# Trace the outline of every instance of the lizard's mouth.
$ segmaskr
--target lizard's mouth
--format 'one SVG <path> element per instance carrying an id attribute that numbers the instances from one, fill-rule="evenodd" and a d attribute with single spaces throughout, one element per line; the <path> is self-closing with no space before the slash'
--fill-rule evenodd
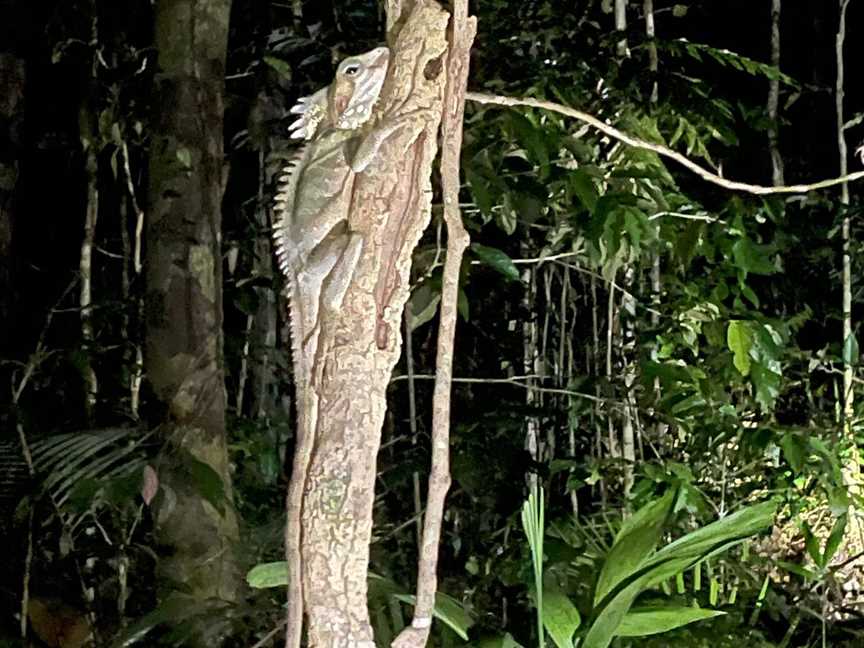
<path id="1" fill-rule="evenodd" d="M 386 47 L 379 47 L 369 53 L 373 55 L 372 61 L 367 65 L 371 68 L 379 68 L 386 67 L 389 61 L 389 49 Z"/>

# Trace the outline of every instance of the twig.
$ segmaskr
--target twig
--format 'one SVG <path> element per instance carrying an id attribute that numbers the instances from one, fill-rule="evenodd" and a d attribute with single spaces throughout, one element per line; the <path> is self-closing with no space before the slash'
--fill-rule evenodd
<path id="1" fill-rule="evenodd" d="M 261 639 L 251 646 L 249 648 L 261 648 L 265 645 L 272 639 L 280 632 L 287 622 L 284 618 L 280 623 Z"/>
<path id="2" fill-rule="evenodd" d="M 445 220 L 447 227 L 447 252 L 444 264 L 436 365 L 437 370 L 433 395 L 432 456 L 421 546 L 419 553 L 417 592 L 411 626 L 403 629 L 393 642 L 394 648 L 424 648 L 429 637 L 437 587 L 436 574 L 445 498 L 451 482 L 449 463 L 450 404 L 453 351 L 457 314 L 459 278 L 463 254 L 469 243 L 469 236 L 462 223 L 459 207 L 459 167 L 470 51 L 476 32 L 476 19 L 468 16 L 468 0 L 453 0 L 442 124 L 442 147 L 441 170 Z"/>
<path id="3" fill-rule="evenodd" d="M 412 445 L 416 447 L 418 439 L 416 397 L 416 390 L 413 376 L 415 372 L 413 358 L 412 311 L 409 303 L 406 307 L 404 313 L 404 322 L 405 328 L 404 341 L 406 365 L 406 374 L 408 381 L 409 427 L 411 434 Z M 412 473 L 413 494 L 416 526 L 416 537 L 418 552 L 422 544 L 422 501 L 419 471 L 415 469 Z"/>
<path id="4" fill-rule="evenodd" d="M 673 160 L 707 181 L 730 190 L 759 195 L 790 194 L 805 193 L 863 179 L 864 171 L 857 172 L 808 184 L 801 184 L 785 186 L 766 186 L 728 180 L 700 166 L 681 154 L 665 146 L 645 141 L 629 135 L 609 125 L 589 114 L 557 103 L 529 98 L 517 98 L 474 92 L 468 92 L 465 99 L 479 103 L 513 107 L 533 107 L 558 113 L 581 121 L 593 127 L 606 135 L 633 147 L 650 151 Z"/>
<path id="5" fill-rule="evenodd" d="M 620 400 L 602 397 L 595 395 L 562 388 L 550 388 L 538 386 L 526 381 L 532 379 L 552 378 L 549 376 L 528 375 L 524 376 L 516 376 L 505 378 L 472 378 L 452 377 L 449 382 L 456 383 L 487 384 L 505 384 L 541 393 L 574 397 L 602 404 L 608 404 L 612 406 L 623 408 L 624 404 Z M 436 375 L 420 374 L 414 374 L 414 380 L 436 380 Z M 407 379 L 407 376 L 394 376 L 391 382 L 396 382 Z"/>
<path id="6" fill-rule="evenodd" d="M 16 428 L 23 457 L 27 466 L 29 476 L 32 480 L 36 473 L 29 444 L 26 433 L 18 412 L 21 396 L 38 367 L 50 354 L 44 351 L 44 342 L 56 311 L 58 307 L 75 286 L 78 281 L 76 277 L 65 289 L 53 307 L 48 312 L 34 350 L 24 368 L 24 372 L 17 384 L 12 386 L 12 410 L 16 423 Z M 22 640 L 26 640 L 29 614 L 30 588 L 30 583 L 33 554 L 33 541 L 34 505 L 31 501 L 28 517 L 28 529 L 27 548 L 22 586 L 20 630 Z M 58 518 L 62 524 L 63 520 L 57 508 Z"/>

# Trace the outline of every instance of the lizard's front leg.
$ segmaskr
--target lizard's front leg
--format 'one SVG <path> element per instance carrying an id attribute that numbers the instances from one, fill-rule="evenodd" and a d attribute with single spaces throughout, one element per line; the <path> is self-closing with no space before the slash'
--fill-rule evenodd
<path id="1" fill-rule="evenodd" d="M 424 124 L 424 112 L 419 110 L 414 110 L 391 120 L 386 118 L 362 139 L 355 151 L 347 156 L 352 170 L 356 173 L 364 172 L 376 157 L 382 145 L 397 131 L 403 128 L 411 128 L 420 131 Z M 414 137 L 409 138 L 412 142 Z"/>

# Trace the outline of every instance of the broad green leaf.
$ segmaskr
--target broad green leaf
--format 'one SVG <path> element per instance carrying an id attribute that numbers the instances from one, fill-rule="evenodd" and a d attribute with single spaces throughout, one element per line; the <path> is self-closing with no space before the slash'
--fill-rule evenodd
<path id="1" fill-rule="evenodd" d="M 801 471 L 807 458 L 807 446 L 806 441 L 796 434 L 792 433 L 788 433 L 780 440 L 780 446 L 783 450 L 783 454 L 793 471 L 797 473 Z"/>
<path id="2" fill-rule="evenodd" d="M 751 367 L 751 378 L 756 392 L 755 394 L 757 402 L 766 410 L 772 409 L 780 391 L 781 375 L 760 363 L 754 362 Z"/>
<path id="3" fill-rule="evenodd" d="M 607 648 L 616 635 L 621 623 L 635 600 L 646 584 L 648 577 L 644 576 L 631 582 L 625 587 L 616 593 L 595 618 L 583 640 L 578 648 Z"/>
<path id="4" fill-rule="evenodd" d="M 476 648 L 523 648 L 523 646 L 514 639 L 510 633 L 506 633 L 506 634 L 499 636 L 484 639 L 476 644 Z"/>
<path id="5" fill-rule="evenodd" d="M 776 502 L 769 501 L 742 509 L 736 512 L 688 534 L 659 550 L 651 560 L 652 565 L 667 559 L 682 557 L 701 557 L 700 561 L 714 546 L 736 539 L 746 538 L 768 527 L 773 521 L 776 509 Z"/>
<path id="6" fill-rule="evenodd" d="M 572 636 L 581 624 L 581 618 L 578 610 L 564 593 L 553 588 L 545 587 L 543 595 L 543 623 L 550 636 L 558 648 L 573 648 Z"/>
<path id="7" fill-rule="evenodd" d="M 595 607 L 616 587 L 634 574 L 649 556 L 656 546 L 675 497 L 676 489 L 670 489 L 660 498 L 646 505 L 625 521 L 616 537 L 612 548 L 607 556 L 597 582 L 594 599 Z"/>
<path id="8" fill-rule="evenodd" d="M 823 566 L 829 564 L 835 555 L 843 540 L 847 524 L 847 514 L 845 513 L 837 518 L 827 541 L 823 554 Z"/>
<path id="9" fill-rule="evenodd" d="M 583 170 L 578 169 L 572 172 L 570 188 L 589 212 L 593 212 L 597 204 L 599 196 L 596 186 L 590 175 Z"/>
<path id="10" fill-rule="evenodd" d="M 775 502 L 766 502 L 737 512 L 689 534 L 659 550 L 649 559 L 636 578 L 614 593 L 595 618 L 580 648 L 607 648 L 618 631 L 619 627 L 639 593 L 644 589 L 658 584 L 705 559 L 729 549 L 770 524 L 773 520 L 776 507 Z"/>
<path id="11" fill-rule="evenodd" d="M 440 284 L 433 286 L 431 281 L 426 281 L 412 291 L 409 301 L 411 331 L 415 330 L 431 320 L 435 317 L 441 297 L 440 288 Z"/>
<path id="12" fill-rule="evenodd" d="M 471 245 L 471 249 L 480 261 L 494 269 L 506 277 L 510 280 L 519 280 L 520 276 L 519 272 L 512 260 L 508 255 L 499 249 L 475 243 Z"/>
<path id="13" fill-rule="evenodd" d="M 617 635 L 625 637 L 639 637 L 666 632 L 691 623 L 723 615 L 723 611 L 688 607 L 673 607 L 651 607 L 632 609 L 623 619 L 618 629 Z"/>
<path id="14" fill-rule="evenodd" d="M 740 320 L 731 320 L 728 325 L 727 334 L 727 346 L 733 353 L 733 362 L 736 368 L 744 376 L 748 376 L 751 368 L 750 352 L 752 347 L 753 339 L 752 330 L 749 322 Z"/>
<path id="15" fill-rule="evenodd" d="M 435 604 L 432 615 L 447 625 L 463 639 L 467 641 L 467 631 L 473 624 L 473 620 L 462 604 L 452 597 L 438 591 L 435 598 Z M 389 578 L 370 571 L 368 575 L 369 590 L 372 596 L 385 597 L 391 597 L 396 600 L 413 605 L 416 600 L 416 596 L 405 593 L 404 589 Z"/>
<path id="16" fill-rule="evenodd" d="M 809 556 L 818 567 L 823 567 L 822 560 L 822 556 L 819 541 L 813 533 L 808 523 L 805 521 L 802 525 L 802 530 L 805 540 L 805 547 Z"/>
<path id="17" fill-rule="evenodd" d="M 249 571 L 246 576 L 246 580 L 250 587 L 258 589 L 287 586 L 288 569 L 286 560 L 274 562 L 258 564 Z"/>
<path id="18" fill-rule="evenodd" d="M 449 627 L 461 638 L 466 641 L 468 640 L 468 630 L 473 624 L 473 620 L 462 604 L 455 599 L 445 594 L 438 592 L 435 597 L 435 605 L 433 611 L 433 616 Z M 400 601 L 413 605 L 416 599 L 415 595 L 403 594 L 394 594 L 393 597 Z"/>
<path id="19" fill-rule="evenodd" d="M 706 228 L 705 223 L 700 221 L 689 221 L 677 235 L 674 240 L 673 245 L 673 249 L 674 255 L 680 264 L 686 268 L 694 258 L 700 241 Z"/>

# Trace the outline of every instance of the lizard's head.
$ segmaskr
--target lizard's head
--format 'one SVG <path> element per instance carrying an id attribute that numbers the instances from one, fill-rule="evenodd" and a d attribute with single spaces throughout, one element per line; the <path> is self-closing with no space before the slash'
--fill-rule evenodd
<path id="1" fill-rule="evenodd" d="M 390 54 L 386 47 L 380 47 L 363 54 L 350 57 L 342 61 L 337 70 L 334 81 L 330 88 L 331 92 L 330 106 L 332 111 L 331 119 L 338 129 L 354 129 L 359 127 L 371 118 L 372 110 L 379 97 L 388 69 Z"/>
<path id="2" fill-rule="evenodd" d="M 388 69 L 390 54 L 386 47 L 380 47 L 365 53 L 342 60 L 337 70 L 333 83 L 310 96 L 301 98 L 289 111 L 298 117 L 289 127 L 292 138 L 308 140 L 314 138 L 322 124 L 342 129 L 354 129 L 363 125 L 371 116 L 372 110 L 380 94 Z"/>

